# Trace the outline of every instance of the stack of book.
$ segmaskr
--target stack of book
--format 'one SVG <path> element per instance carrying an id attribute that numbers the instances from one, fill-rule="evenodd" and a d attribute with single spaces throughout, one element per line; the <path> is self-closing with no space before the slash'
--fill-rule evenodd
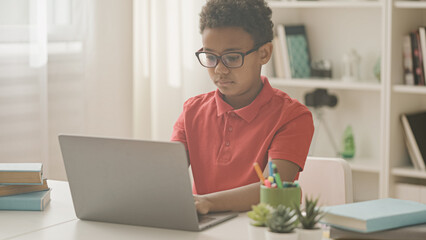
<path id="1" fill-rule="evenodd" d="M 406 85 L 416 85 L 425 86 L 426 55 L 426 27 L 420 27 L 413 31 L 404 37 L 403 42 L 403 56 L 404 76 L 404 80 Z"/>
<path id="2" fill-rule="evenodd" d="M 399 239 L 410 240 L 425 239 L 426 229 L 426 205 L 418 202 L 389 198 L 381 199 L 327 207 L 324 209 L 326 212 L 322 222 L 330 225 L 330 238 L 335 239 Z"/>
<path id="3" fill-rule="evenodd" d="M 45 179 L 43 179 L 42 163 L 0 163 L 0 210 L 24 210 L 43 211 L 50 201 L 50 190 Z"/>

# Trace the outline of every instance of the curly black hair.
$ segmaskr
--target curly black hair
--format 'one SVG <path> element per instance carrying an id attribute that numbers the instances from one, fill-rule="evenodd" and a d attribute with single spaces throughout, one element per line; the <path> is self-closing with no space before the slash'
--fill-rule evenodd
<path id="1" fill-rule="evenodd" d="M 208 0 L 202 9 L 200 16 L 200 33 L 203 33 L 205 28 L 230 27 L 241 27 L 252 36 L 255 45 L 272 41 L 273 37 L 273 23 L 271 19 L 272 11 L 264 0 Z"/>

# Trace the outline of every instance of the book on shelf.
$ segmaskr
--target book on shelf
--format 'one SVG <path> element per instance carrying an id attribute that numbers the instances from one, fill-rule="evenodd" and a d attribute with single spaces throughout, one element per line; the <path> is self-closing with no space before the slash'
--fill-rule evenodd
<path id="1" fill-rule="evenodd" d="M 409 35 L 405 35 L 403 41 L 403 59 L 404 79 L 404 83 L 407 85 L 415 85 L 413 70 L 413 59 L 412 50 L 411 39 Z"/>
<path id="2" fill-rule="evenodd" d="M 20 194 L 16 195 L 6 196 L 0 197 L 0 210 L 18 210 L 39 211 L 43 211 L 50 202 L 50 194 L 51 190 L 49 190 L 34 192 Z"/>
<path id="3" fill-rule="evenodd" d="M 426 166 L 425 162 L 426 158 L 426 111 L 423 112 L 407 114 L 401 114 L 401 120 L 406 144 L 409 156 L 415 168 L 419 170 L 426 171 Z"/>
<path id="4" fill-rule="evenodd" d="M 6 185 L 7 184 L 11 185 L 26 184 L 36 184 L 40 185 L 43 184 L 43 180 L 42 176 L 43 174 L 42 167 L 43 169 L 42 163 L 0 163 L 0 184 Z"/>
<path id="5" fill-rule="evenodd" d="M 291 78 L 309 78 L 311 75 L 310 58 L 310 54 L 308 40 L 306 32 L 304 25 L 285 25 L 284 27 L 286 39 L 288 53 L 291 73 Z"/>
<path id="6" fill-rule="evenodd" d="M 325 215 L 321 221 L 333 227 L 358 232 L 368 233 L 386 230 L 413 225 L 426 223 L 426 205 L 418 202 L 397 199 L 389 198 L 372 200 L 347 204 L 325 207 Z"/>
<path id="7" fill-rule="evenodd" d="M 48 190 L 49 188 L 46 179 L 43 179 L 43 184 L 41 185 L 33 185 L 35 184 L 27 185 L 22 185 L 24 184 L 16 185 L 1 185 L 0 183 L 0 197 L 3 196 L 14 195 L 31 192 L 41 191 Z"/>
<path id="8" fill-rule="evenodd" d="M 422 82 L 424 77 L 423 72 L 423 64 L 420 62 L 421 60 L 420 52 L 421 53 L 420 49 L 419 38 L 419 32 L 418 30 L 410 33 L 411 44 L 412 48 L 413 62 L 413 69 L 415 85 L 421 85 Z"/>
<path id="9" fill-rule="evenodd" d="M 277 35 L 278 39 L 278 46 L 280 54 L 280 62 L 279 67 L 282 68 L 282 73 L 283 77 L 287 79 L 291 79 L 292 78 L 292 74 L 290 66 L 290 62 L 288 48 L 286 31 L 285 30 L 285 26 L 282 24 L 278 24 L 276 28 Z"/>
<path id="10" fill-rule="evenodd" d="M 276 35 L 273 39 L 273 56 L 274 68 L 275 76 L 278 78 L 285 78 L 283 63 L 282 54 L 281 48 L 279 40 L 277 36 Z"/>
<path id="11" fill-rule="evenodd" d="M 417 44 L 419 55 L 418 53 L 419 63 L 419 67 L 421 76 L 420 77 L 419 81 L 419 85 L 424 86 L 425 84 L 425 76 L 424 61 L 424 57 L 422 48 L 423 48 L 421 41 L 420 33 L 420 29 L 416 31 Z"/>
<path id="12" fill-rule="evenodd" d="M 419 44 L 421 49 L 421 53 L 423 65 L 423 85 L 426 85 L 426 27 L 419 27 L 419 32 L 420 44 Z"/>
<path id="13" fill-rule="evenodd" d="M 426 235 L 426 224 L 420 224 L 418 225 L 414 225 L 406 227 L 399 228 L 388 230 L 370 233 L 363 233 L 346 230 L 333 227 L 330 228 L 330 239 L 357 239 L 380 240 L 402 240 L 400 239 L 409 240 L 424 240 Z"/>

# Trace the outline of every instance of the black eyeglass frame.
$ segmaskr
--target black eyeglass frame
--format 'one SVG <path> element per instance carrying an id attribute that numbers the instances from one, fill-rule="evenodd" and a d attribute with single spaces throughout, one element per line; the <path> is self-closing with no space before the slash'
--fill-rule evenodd
<path id="1" fill-rule="evenodd" d="M 271 41 L 268 41 L 263 43 L 255 45 L 255 47 L 248 51 L 244 53 L 242 52 L 228 52 L 219 56 L 213 53 L 209 52 L 202 51 L 203 48 L 200 48 L 195 54 L 198 60 L 203 67 L 210 68 L 216 68 L 219 63 L 219 59 L 223 64 L 223 65 L 227 67 L 228 68 L 239 68 L 243 66 L 244 64 L 244 57 L 250 54 L 251 53 L 256 51 L 261 47 Z M 231 67 L 226 64 L 222 59 L 223 56 L 229 54 L 237 54 L 241 55 L 242 58 L 242 62 L 240 66 L 236 67 Z M 214 66 L 210 66 L 210 67 L 204 65 L 201 61 L 199 57 L 199 53 L 200 55 L 201 53 L 210 54 L 216 57 L 216 63 Z"/>

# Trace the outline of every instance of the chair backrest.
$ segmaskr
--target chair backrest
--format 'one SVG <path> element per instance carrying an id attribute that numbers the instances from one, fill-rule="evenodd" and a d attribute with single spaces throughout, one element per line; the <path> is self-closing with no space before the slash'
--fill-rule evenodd
<path id="1" fill-rule="evenodd" d="M 299 183 L 302 189 L 302 204 L 304 206 L 305 196 L 312 197 L 319 197 L 319 206 L 328 206 L 349 203 L 353 202 L 352 175 L 350 165 L 344 160 L 340 158 L 307 157 L 304 169 L 300 174 L 299 179 Z"/>

